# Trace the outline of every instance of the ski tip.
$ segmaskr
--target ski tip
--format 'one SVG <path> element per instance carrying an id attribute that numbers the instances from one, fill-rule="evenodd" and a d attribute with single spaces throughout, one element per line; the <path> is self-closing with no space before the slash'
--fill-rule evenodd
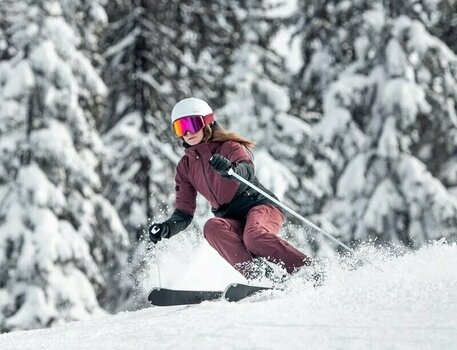
<path id="1" fill-rule="evenodd" d="M 150 289 L 147 294 L 148 296 L 151 292 L 155 291 L 159 291 L 163 288 L 159 287 L 154 287 Z"/>
<path id="2" fill-rule="evenodd" d="M 152 287 L 154 288 L 150 289 L 146 295 L 146 298 L 148 302 L 151 302 L 151 297 L 152 293 L 156 291 L 159 291 L 163 288 L 159 287 Z"/>

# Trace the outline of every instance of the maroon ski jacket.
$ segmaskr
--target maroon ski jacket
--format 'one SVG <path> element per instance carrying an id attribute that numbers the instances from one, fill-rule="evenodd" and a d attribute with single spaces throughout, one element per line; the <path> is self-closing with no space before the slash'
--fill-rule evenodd
<path id="1" fill-rule="evenodd" d="M 250 209 L 257 205 L 266 204 L 278 207 L 265 197 L 245 184 L 233 178 L 223 177 L 212 168 L 209 161 L 213 154 L 220 154 L 231 161 L 235 172 L 272 196 L 276 198 L 273 194 L 261 185 L 254 174 L 254 166 L 251 155 L 243 145 L 235 141 L 210 141 L 187 147 L 184 155 L 177 166 L 175 179 L 176 183 L 176 193 L 175 210 L 169 219 L 165 221 L 169 229 L 168 238 L 183 230 L 191 223 L 196 207 L 197 192 L 201 193 L 210 203 L 215 216 L 235 219 L 244 221 Z"/>
<path id="2" fill-rule="evenodd" d="M 201 193 L 208 201 L 211 205 L 214 212 L 222 208 L 232 201 L 240 186 L 239 182 L 232 179 L 223 177 L 213 170 L 209 162 L 213 154 L 219 154 L 225 157 L 234 163 L 247 163 L 253 170 L 254 166 L 250 155 L 241 143 L 230 141 L 221 142 L 217 141 L 209 141 L 187 148 L 184 155 L 178 165 L 176 172 L 176 199 L 175 208 L 191 215 L 194 214 L 196 207 L 196 198 L 197 192 Z"/>

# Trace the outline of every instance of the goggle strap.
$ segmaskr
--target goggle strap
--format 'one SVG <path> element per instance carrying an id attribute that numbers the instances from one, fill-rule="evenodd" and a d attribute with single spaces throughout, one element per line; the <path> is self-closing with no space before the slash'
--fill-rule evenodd
<path id="1" fill-rule="evenodd" d="M 214 113 L 209 114 L 204 116 L 203 117 L 205 124 L 206 125 L 210 125 L 213 121 L 214 123 L 215 118 L 214 117 Z"/>

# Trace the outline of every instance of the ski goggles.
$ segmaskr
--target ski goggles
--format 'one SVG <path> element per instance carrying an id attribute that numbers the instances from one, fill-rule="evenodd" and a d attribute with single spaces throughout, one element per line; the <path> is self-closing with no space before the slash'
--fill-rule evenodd
<path id="1" fill-rule="evenodd" d="M 199 115 L 195 115 L 187 116 L 180 118 L 173 122 L 172 126 L 175 133 L 178 137 L 182 137 L 188 132 L 193 134 L 201 130 L 204 126 L 213 122 L 214 120 L 214 115 L 213 113 L 203 116 Z"/>

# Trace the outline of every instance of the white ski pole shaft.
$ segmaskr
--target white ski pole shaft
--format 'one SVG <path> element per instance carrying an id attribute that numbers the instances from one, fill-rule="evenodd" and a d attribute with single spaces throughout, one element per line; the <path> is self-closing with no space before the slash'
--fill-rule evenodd
<path id="1" fill-rule="evenodd" d="M 157 262 L 157 266 L 158 278 L 158 283 L 160 288 L 162 287 L 161 276 L 160 266 L 159 262 Z"/>
<path id="2" fill-rule="evenodd" d="M 301 215 L 264 191 L 258 187 L 242 177 L 234 172 L 232 168 L 228 170 L 228 174 L 252 188 L 270 200 L 302 221 L 313 228 L 320 232 L 325 236 L 331 240 L 344 248 L 353 254 L 355 253 L 353 249 L 341 242 L 330 234 L 313 223 L 305 218 Z M 369 260 L 364 258 L 359 258 L 368 263 L 380 271 L 382 272 L 384 271 Z"/>
<path id="3" fill-rule="evenodd" d="M 160 264 L 158 260 L 157 260 L 156 264 L 157 268 L 158 278 L 159 287 L 162 287 L 161 277 Z M 158 227 L 154 226 L 153 228 L 152 226 L 151 232 L 154 234 L 160 231 L 160 229 Z M 156 251 L 157 254 L 157 249 Z M 158 248 L 154 248 L 156 249 Z"/>

